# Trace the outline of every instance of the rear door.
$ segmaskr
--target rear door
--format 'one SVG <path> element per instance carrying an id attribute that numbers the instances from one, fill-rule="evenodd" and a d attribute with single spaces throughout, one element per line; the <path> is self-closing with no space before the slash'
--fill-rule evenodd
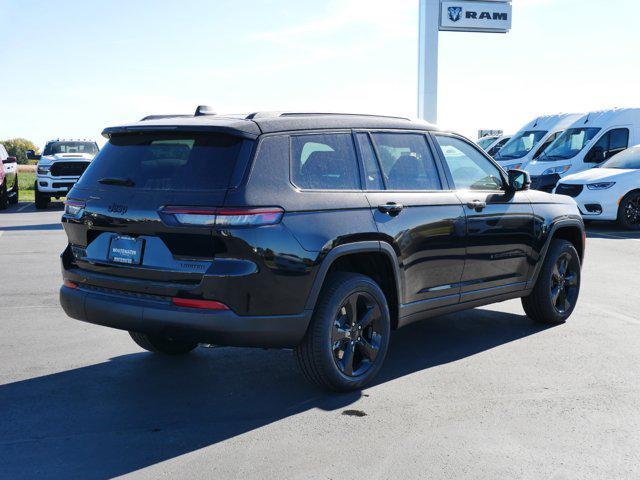
<path id="1" fill-rule="evenodd" d="M 453 191 L 445 189 L 444 172 L 435 160 L 428 138 L 424 133 L 392 132 L 359 132 L 355 134 L 364 166 L 366 193 L 378 229 L 396 249 L 403 277 L 402 315 L 406 316 L 426 309 L 458 303 L 464 256 L 464 213 L 460 202 Z"/>
<path id="2" fill-rule="evenodd" d="M 466 218 L 466 258 L 461 283 L 461 298 L 462 302 L 523 289 L 528 279 L 534 235 L 534 223 L 533 210 L 526 192 L 506 192 L 506 179 L 500 168 L 473 144 L 458 136 L 438 133 L 433 136 L 450 181 L 455 187 L 459 198 L 463 205 Z"/>

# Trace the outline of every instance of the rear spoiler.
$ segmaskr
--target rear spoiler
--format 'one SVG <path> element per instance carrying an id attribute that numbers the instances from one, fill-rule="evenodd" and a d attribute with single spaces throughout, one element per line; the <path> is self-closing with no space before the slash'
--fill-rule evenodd
<path id="1" fill-rule="evenodd" d="M 222 133 L 238 137 L 254 140 L 259 136 L 258 134 L 241 130 L 235 128 L 222 126 L 202 125 L 132 125 L 128 126 L 118 126 L 105 128 L 102 132 L 102 137 L 109 138 L 115 134 L 140 133 L 149 133 L 170 132 L 181 133 L 179 132 L 200 133 Z"/>

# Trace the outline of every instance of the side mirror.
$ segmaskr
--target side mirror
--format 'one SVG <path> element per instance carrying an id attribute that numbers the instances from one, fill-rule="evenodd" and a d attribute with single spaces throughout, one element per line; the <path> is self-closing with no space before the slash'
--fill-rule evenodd
<path id="1" fill-rule="evenodd" d="M 514 192 L 518 191 L 529 190 L 531 183 L 531 179 L 529 173 L 523 170 L 512 169 L 508 171 L 508 185 L 510 190 Z"/>
<path id="2" fill-rule="evenodd" d="M 10 156 L 8 157 L 1 162 L 4 164 L 8 164 L 17 163 L 17 161 L 16 157 Z"/>
<path id="3" fill-rule="evenodd" d="M 34 150 L 27 150 L 26 153 L 27 158 L 30 160 L 40 160 L 41 156 L 42 155 L 37 155 Z"/>

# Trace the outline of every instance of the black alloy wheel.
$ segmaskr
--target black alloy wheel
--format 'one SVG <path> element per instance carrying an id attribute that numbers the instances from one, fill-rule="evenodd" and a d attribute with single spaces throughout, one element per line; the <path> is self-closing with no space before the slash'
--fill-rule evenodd
<path id="1" fill-rule="evenodd" d="M 387 299 L 380 287 L 372 278 L 361 274 L 349 272 L 336 272 L 330 274 L 326 279 L 304 339 L 294 350 L 295 358 L 302 373 L 309 381 L 329 390 L 340 391 L 351 391 L 359 389 L 371 382 L 381 368 L 387 353 L 391 328 L 391 323 Z"/>
<path id="2" fill-rule="evenodd" d="M 557 260 L 552 271 L 551 282 L 551 300 L 557 312 L 562 315 L 571 310 L 575 304 L 578 294 L 578 273 L 576 269 L 575 263 L 568 252 L 564 252 Z"/>
<path id="3" fill-rule="evenodd" d="M 553 239 L 551 243 L 538 276 L 536 283 L 531 293 L 526 297 L 522 297 L 522 304 L 527 315 L 536 322 L 548 324 L 559 324 L 565 322 L 576 306 L 580 290 L 581 268 L 581 262 L 580 257 L 572 243 L 562 239 Z"/>
<path id="4" fill-rule="evenodd" d="M 343 374 L 352 377 L 357 377 L 366 373 L 373 365 L 380 350 L 383 328 L 383 319 L 380 307 L 374 298 L 366 292 L 354 292 L 347 297 L 336 313 L 333 325 L 331 338 L 333 357 L 336 365 Z"/>
<path id="5" fill-rule="evenodd" d="M 628 229 L 635 230 L 640 230 L 640 192 L 632 192 L 623 199 L 620 204 L 618 216 L 618 220 L 621 226 Z"/>

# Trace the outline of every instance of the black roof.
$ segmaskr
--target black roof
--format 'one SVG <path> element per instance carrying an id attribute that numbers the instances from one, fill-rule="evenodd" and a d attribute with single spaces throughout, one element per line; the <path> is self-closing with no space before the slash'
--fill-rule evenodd
<path id="1" fill-rule="evenodd" d="M 103 131 L 103 135 L 108 136 L 113 133 L 120 133 L 138 131 L 178 131 L 182 130 L 195 131 L 215 131 L 226 132 L 253 138 L 265 133 L 322 129 L 343 129 L 360 128 L 381 129 L 434 130 L 436 127 L 426 122 L 397 117 L 357 114 L 325 113 L 258 112 L 247 115 L 220 115 L 209 113 L 198 113 L 203 107 L 199 107 L 196 115 L 154 115 L 143 118 L 140 122 L 107 128 Z"/>

